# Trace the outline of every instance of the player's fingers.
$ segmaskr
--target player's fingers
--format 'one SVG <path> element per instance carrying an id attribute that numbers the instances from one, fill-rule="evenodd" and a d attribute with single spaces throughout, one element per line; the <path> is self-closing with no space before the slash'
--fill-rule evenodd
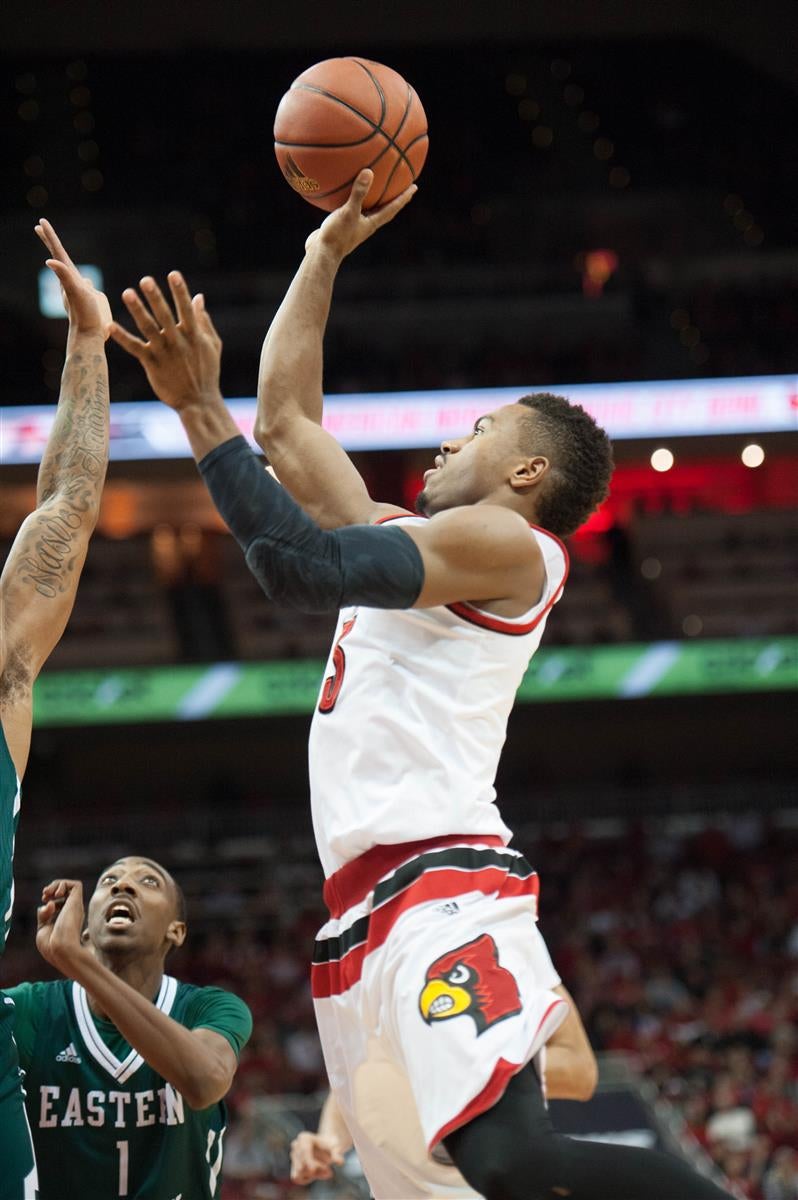
<path id="1" fill-rule="evenodd" d="M 76 278 L 75 269 L 65 264 L 58 259 L 48 258 L 45 264 L 57 277 L 61 286 L 66 293 L 74 293 L 76 284 L 79 277 Z"/>
<path id="2" fill-rule="evenodd" d="M 134 288 L 128 288 L 123 291 L 122 296 L 123 301 L 139 331 L 147 341 L 157 340 L 161 334 L 161 327 Z"/>
<path id="3" fill-rule="evenodd" d="M 173 334 L 175 330 L 175 320 L 171 309 L 156 281 L 151 276 L 146 276 L 140 282 L 140 286 L 163 333 L 167 337 Z"/>
<path id="4" fill-rule="evenodd" d="M 201 325 L 221 345 L 221 338 L 205 306 L 205 300 L 204 296 L 201 292 L 193 298 L 192 305 Z"/>
<path id="5" fill-rule="evenodd" d="M 367 215 L 377 229 L 392 220 L 412 199 L 418 190 L 417 185 L 413 184 L 387 204 Z"/>
<path id="6" fill-rule="evenodd" d="M 109 327 L 109 336 L 123 349 L 134 357 L 140 360 L 143 356 L 147 349 L 147 344 L 131 334 L 116 322 L 112 322 Z"/>
<path id="7" fill-rule="evenodd" d="M 170 290 L 180 324 L 188 330 L 194 330 L 196 326 L 195 315 L 190 293 L 182 274 L 178 271 L 171 271 L 167 277 Z"/>
<path id="8" fill-rule="evenodd" d="M 347 204 L 350 208 L 354 208 L 360 213 L 364 201 L 373 182 L 374 176 L 373 172 L 369 169 L 364 169 L 359 172 L 353 185 Z"/>
<path id="9" fill-rule="evenodd" d="M 56 915 L 57 907 L 54 901 L 48 900 L 37 908 L 37 922 L 38 926 L 42 926 L 51 923 Z"/>
<path id="10" fill-rule="evenodd" d="M 41 229 L 41 237 L 45 244 L 54 256 L 68 266 L 74 267 L 74 263 L 64 247 L 50 222 L 45 218 L 41 218 L 38 224 Z"/>
<path id="11" fill-rule="evenodd" d="M 74 891 L 82 892 L 82 885 L 79 881 L 70 879 L 60 879 L 55 893 L 56 897 L 68 897 Z"/>

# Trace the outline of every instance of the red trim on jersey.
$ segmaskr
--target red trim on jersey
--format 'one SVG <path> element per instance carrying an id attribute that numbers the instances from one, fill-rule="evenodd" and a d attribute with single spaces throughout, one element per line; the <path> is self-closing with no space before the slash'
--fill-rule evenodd
<path id="1" fill-rule="evenodd" d="M 361 976 L 365 957 L 384 944 L 396 922 L 403 913 L 420 904 L 433 900 L 447 900 L 473 890 L 479 890 L 486 894 L 497 892 L 500 898 L 527 895 L 537 897 L 539 893 L 539 880 L 536 872 L 524 879 L 508 874 L 506 868 L 493 864 L 471 871 L 448 867 L 430 868 L 412 884 L 372 912 L 369 923 L 367 939 L 345 953 L 340 959 L 322 963 L 314 963 L 311 967 L 311 992 L 315 999 L 327 998 L 344 993 L 357 983 Z"/>
<path id="2" fill-rule="evenodd" d="M 559 538 L 543 528 L 530 524 L 530 529 L 541 533 L 555 541 L 564 556 L 564 571 L 563 578 L 546 605 L 530 623 L 516 623 L 483 611 L 466 602 L 457 602 L 446 606 L 449 611 L 472 624 L 491 631 L 511 636 L 523 636 L 533 631 L 561 596 L 570 572 L 570 559 L 566 547 Z"/>
<path id="3" fill-rule="evenodd" d="M 419 515 L 410 512 L 409 510 L 403 510 L 403 511 L 381 517 L 371 523 L 374 525 L 380 525 L 384 523 L 408 516 L 412 517 Z"/>
<path id="4" fill-rule="evenodd" d="M 453 834 L 404 843 L 375 845 L 357 858 L 347 863 L 326 880 L 323 889 L 323 899 L 332 917 L 339 918 L 350 908 L 364 900 L 383 876 L 409 860 L 431 850 L 456 845 L 479 845 L 493 847 L 504 847 L 505 843 L 499 835 Z"/>
<path id="5" fill-rule="evenodd" d="M 487 1084 L 479 1094 L 475 1097 L 453 1118 L 440 1129 L 427 1145 L 430 1152 L 454 1130 L 466 1124 L 493 1106 L 501 1098 L 510 1080 L 525 1064 L 514 1063 L 500 1057 Z M 533 1043 L 552 1010 L 566 1001 L 558 998 L 548 1006 L 541 1019 L 533 1038 Z"/>

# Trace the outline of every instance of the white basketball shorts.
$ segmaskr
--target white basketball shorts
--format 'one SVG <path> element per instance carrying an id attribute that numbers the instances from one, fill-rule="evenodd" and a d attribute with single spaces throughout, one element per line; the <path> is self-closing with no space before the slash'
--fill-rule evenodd
<path id="1" fill-rule="evenodd" d="M 474 1196 L 439 1145 L 448 1134 L 495 1104 L 512 1075 L 534 1058 L 567 1015 L 568 1004 L 552 990 L 560 983 L 537 925 L 538 876 L 520 854 L 505 847 L 498 838 L 453 836 L 420 843 L 377 847 L 335 873 L 324 886 L 331 919 L 319 932 L 312 970 L 313 995 L 328 1075 L 376 1200 Z"/>

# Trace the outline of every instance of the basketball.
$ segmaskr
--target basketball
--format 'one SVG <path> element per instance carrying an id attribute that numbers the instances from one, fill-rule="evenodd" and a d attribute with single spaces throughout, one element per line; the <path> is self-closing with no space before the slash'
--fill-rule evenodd
<path id="1" fill-rule="evenodd" d="M 324 60 L 309 68 L 296 79 L 278 106 L 274 127 L 275 151 L 281 171 L 295 191 L 315 206 L 330 212 L 346 200 L 359 170 L 370 167 L 375 177 L 363 207 L 372 208 L 388 203 L 417 179 L 427 158 L 428 142 L 426 115 L 416 91 L 396 71 L 384 65 L 354 56 Z"/>

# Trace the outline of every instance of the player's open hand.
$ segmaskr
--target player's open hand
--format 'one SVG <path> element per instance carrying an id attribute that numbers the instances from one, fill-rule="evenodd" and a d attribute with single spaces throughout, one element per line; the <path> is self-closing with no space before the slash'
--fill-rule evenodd
<path id="1" fill-rule="evenodd" d="M 317 1180 L 333 1178 L 333 1165 L 342 1165 L 344 1160 L 339 1148 L 338 1140 L 334 1137 L 303 1131 L 294 1138 L 290 1148 L 291 1172 L 291 1183 L 305 1186 Z"/>
<path id="2" fill-rule="evenodd" d="M 203 295 L 191 296 L 183 276 L 177 271 L 171 271 L 168 279 L 174 310 L 153 278 L 148 276 L 140 281 L 141 296 L 133 287 L 122 292 L 122 298 L 142 338 L 137 338 L 114 321 L 109 332 L 113 340 L 142 364 L 151 387 L 160 400 L 178 411 L 220 395 L 220 369 L 222 342 L 206 310 Z"/>
<path id="3" fill-rule="evenodd" d="M 418 188 L 414 183 L 388 204 L 365 212 L 362 207 L 373 181 L 373 171 L 364 168 L 357 176 L 348 200 L 325 219 L 320 227 L 309 236 L 306 242 L 306 252 L 316 245 L 323 245 L 342 259 L 384 225 L 391 221 L 412 199 Z"/>
<path id="4" fill-rule="evenodd" d="M 76 334 L 101 336 L 105 341 L 108 337 L 112 318 L 110 306 L 106 296 L 95 288 L 91 281 L 80 273 L 62 244 L 50 222 L 43 218 L 35 225 L 35 232 L 47 249 L 50 256 L 45 263 L 56 276 L 60 284 L 63 301 L 68 317 L 71 331 Z"/>
<path id="5" fill-rule="evenodd" d="M 84 920 L 84 906 L 82 885 L 79 881 L 67 879 L 56 879 L 43 889 L 41 906 L 37 909 L 37 925 L 36 944 L 39 951 L 46 960 L 64 974 L 70 977 L 75 966 L 88 952 L 81 939 Z"/>

